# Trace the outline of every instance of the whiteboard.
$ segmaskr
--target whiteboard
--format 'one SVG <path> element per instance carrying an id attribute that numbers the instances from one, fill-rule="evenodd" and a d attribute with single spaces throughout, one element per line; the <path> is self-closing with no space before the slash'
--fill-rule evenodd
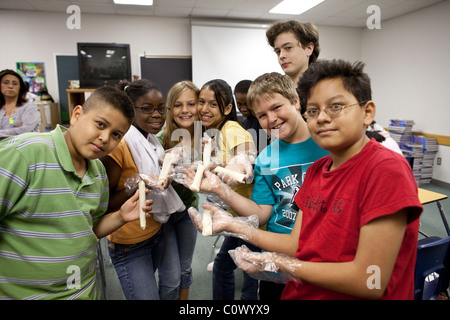
<path id="1" fill-rule="evenodd" d="M 192 23 L 191 27 L 192 51 L 192 70 L 193 82 L 200 87 L 205 83 L 210 80 L 218 78 L 225 80 L 234 90 L 234 86 L 241 80 L 246 79 L 253 80 L 264 73 L 271 72 L 277 72 L 284 74 L 279 64 L 275 53 L 266 40 L 265 32 L 268 27 L 261 25 L 253 25 L 243 26 L 230 24 L 222 26 L 220 25 L 200 25 Z"/>

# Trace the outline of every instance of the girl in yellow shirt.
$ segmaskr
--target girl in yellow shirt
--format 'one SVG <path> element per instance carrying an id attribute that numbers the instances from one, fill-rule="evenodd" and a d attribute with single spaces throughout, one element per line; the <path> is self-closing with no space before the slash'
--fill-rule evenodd
<path id="1" fill-rule="evenodd" d="M 204 84 L 200 91 L 198 103 L 199 116 L 205 131 L 209 136 L 214 138 L 218 151 L 217 158 L 223 162 L 223 166 L 235 171 L 240 171 L 246 175 L 247 181 L 252 175 L 252 169 L 251 165 L 256 157 L 257 150 L 253 140 L 251 134 L 240 125 L 237 118 L 235 102 L 233 96 L 232 89 L 227 82 L 221 79 L 215 79 Z M 220 250 L 215 258 L 213 268 L 213 300 L 233 300 L 235 292 L 234 273 L 236 266 L 227 251 L 244 244 L 254 251 L 259 251 L 258 248 L 240 239 L 229 237 L 225 237 Z M 244 273 L 244 281 L 241 298 L 247 300 L 257 299 L 258 281 Z M 240 184 L 232 187 L 234 191 L 250 199 L 253 184 Z"/>

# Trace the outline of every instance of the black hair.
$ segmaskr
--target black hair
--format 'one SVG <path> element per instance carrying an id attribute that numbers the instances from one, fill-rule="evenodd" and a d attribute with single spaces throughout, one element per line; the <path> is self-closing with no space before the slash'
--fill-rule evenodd
<path id="1" fill-rule="evenodd" d="M 129 96 L 133 103 L 138 99 L 150 91 L 155 90 L 162 94 L 160 87 L 151 81 L 147 79 L 140 79 L 132 82 L 129 82 L 125 80 L 118 83 L 116 87 L 123 91 Z"/>
<path id="2" fill-rule="evenodd" d="M 135 116 L 135 109 L 132 101 L 124 91 L 112 86 L 104 86 L 95 90 L 88 98 L 83 105 L 83 111 L 86 113 L 93 109 L 98 108 L 105 103 L 118 110 L 126 117 L 130 124 L 133 123 Z"/>
<path id="3" fill-rule="evenodd" d="M 236 107 L 231 87 L 227 82 L 221 79 L 215 79 L 209 81 L 203 85 L 200 91 L 204 89 L 208 88 L 213 91 L 216 102 L 217 101 L 219 108 L 221 114 L 224 115 L 225 110 L 228 105 L 231 104 L 232 108 L 229 114 L 225 116 L 225 118 L 222 122 L 218 128 L 220 130 L 225 123 L 230 120 L 238 122 Z"/>
<path id="4" fill-rule="evenodd" d="M 372 100 L 371 83 L 369 76 L 363 72 L 364 63 L 359 61 L 353 63 L 338 59 L 332 60 L 320 60 L 311 65 L 303 74 L 298 83 L 297 91 L 299 95 L 302 108 L 304 108 L 307 104 L 312 88 L 321 81 L 327 79 L 342 79 L 344 87 L 348 92 L 352 93 L 360 104 L 361 105 L 366 102 Z"/>
<path id="5" fill-rule="evenodd" d="M 380 130 L 376 130 L 375 131 L 374 126 L 376 123 L 375 119 L 369 126 L 366 131 L 366 135 L 370 138 L 374 138 L 377 142 L 383 142 L 387 139 L 382 135 L 379 133 L 381 132 Z"/>
<path id="6" fill-rule="evenodd" d="M 17 106 L 22 106 L 27 100 L 26 95 L 28 91 L 28 87 L 26 87 L 25 83 L 21 76 L 16 72 L 10 69 L 5 69 L 0 72 L 0 82 L 2 81 L 3 77 L 7 75 L 12 75 L 19 79 L 20 87 L 19 94 L 17 102 Z M 0 107 L 4 105 L 5 103 L 5 99 L 2 93 L 0 91 Z"/>
<path id="7" fill-rule="evenodd" d="M 240 80 L 236 85 L 234 89 L 234 92 L 235 94 L 238 93 L 246 94 L 247 93 L 250 86 L 252 82 L 251 80 Z"/>

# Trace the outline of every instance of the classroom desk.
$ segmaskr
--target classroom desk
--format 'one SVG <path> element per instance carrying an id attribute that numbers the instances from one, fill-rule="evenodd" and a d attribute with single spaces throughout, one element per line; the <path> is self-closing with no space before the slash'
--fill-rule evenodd
<path id="1" fill-rule="evenodd" d="M 427 190 L 420 188 L 418 188 L 418 196 L 421 203 L 423 205 L 434 202 L 437 206 L 446 230 L 447 233 L 450 237 L 450 229 L 447 220 L 445 216 L 444 210 L 441 205 L 439 201 L 448 198 L 448 196 L 447 195 Z M 421 232 L 423 234 L 426 236 L 425 234 Z"/>

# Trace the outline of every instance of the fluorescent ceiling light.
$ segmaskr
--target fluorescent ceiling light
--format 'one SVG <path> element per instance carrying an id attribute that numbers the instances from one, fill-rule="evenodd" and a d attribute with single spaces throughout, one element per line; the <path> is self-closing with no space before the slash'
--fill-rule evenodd
<path id="1" fill-rule="evenodd" d="M 298 15 L 309 10 L 314 7 L 320 3 L 324 1 L 325 0 L 283 0 L 283 1 L 269 11 L 269 13 L 284 14 Z"/>
<path id="2" fill-rule="evenodd" d="M 115 5 L 116 4 L 129 5 L 141 5 L 152 6 L 153 4 L 153 0 L 114 0 Z"/>

